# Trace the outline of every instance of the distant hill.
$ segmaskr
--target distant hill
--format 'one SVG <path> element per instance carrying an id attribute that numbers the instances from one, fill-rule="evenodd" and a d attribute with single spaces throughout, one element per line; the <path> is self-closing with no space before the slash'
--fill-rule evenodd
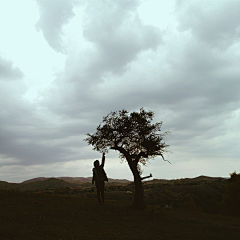
<path id="1" fill-rule="evenodd" d="M 224 179 L 221 177 L 211 177 L 202 175 L 194 178 L 185 178 L 182 180 L 198 180 L 196 181 L 200 180 L 198 181 L 207 180 L 211 180 L 209 181 L 213 180 L 216 181 L 214 180 Z"/>
<path id="2" fill-rule="evenodd" d="M 82 183 L 91 183 L 92 181 L 92 177 L 61 177 L 57 177 L 54 179 L 62 180 L 66 182 L 73 183 L 81 184 Z M 39 178 L 35 178 L 27 180 L 21 183 L 30 183 L 35 182 L 44 181 L 50 178 L 42 177 L 37 177 Z M 115 179 L 109 178 L 109 183 L 115 182 L 120 183 L 125 183 L 132 182 L 126 179 Z"/>
<path id="3" fill-rule="evenodd" d="M 34 191 L 38 189 L 41 190 L 51 189 L 66 188 L 75 188 L 80 187 L 76 184 L 67 182 L 63 180 L 54 178 L 47 178 L 44 180 L 29 182 L 25 183 L 27 182 L 21 183 L 19 184 L 20 190 L 25 191 Z"/>
<path id="4" fill-rule="evenodd" d="M 80 177 L 59 177 L 55 178 L 37 177 L 39 178 L 35 178 L 27 180 L 21 183 L 9 183 L 4 181 L 0 181 L 0 189 L 11 189 L 19 191 L 28 191 L 45 190 L 49 190 L 70 188 L 73 189 L 85 187 L 92 187 L 92 177 L 86 177 L 88 178 Z M 109 183 L 114 183 L 119 184 L 130 183 L 130 181 L 125 179 L 113 179 L 109 178 Z"/>
<path id="5" fill-rule="evenodd" d="M 0 181 L 0 189 L 11 189 L 16 187 L 19 185 L 16 183 L 9 183 L 4 181 Z"/>
<path id="6" fill-rule="evenodd" d="M 30 191 L 43 190 L 50 189 L 67 188 L 78 188 L 79 186 L 79 185 L 72 183 L 67 182 L 59 179 L 53 178 L 41 178 L 41 180 L 35 181 L 25 182 L 17 184 L 18 183 L 9 183 L 1 181 L 0 182 L 0 189 L 11 189 L 19 191 Z"/>
<path id="7" fill-rule="evenodd" d="M 66 189 L 66 188 L 70 189 L 91 188 L 92 186 L 92 177 L 65 177 L 51 178 L 39 177 L 37 178 L 30 179 L 21 183 L 9 183 L 4 181 L 0 181 L 0 189 L 11 189 L 19 191 L 34 191 L 41 190 L 39 191 L 47 190 Z M 169 180 L 163 179 L 155 179 L 147 181 L 144 181 L 144 185 L 159 184 L 172 184 L 176 186 L 179 185 L 191 185 L 198 184 L 202 182 L 213 182 L 223 180 L 227 180 L 220 177 L 199 176 L 194 178 L 186 178 Z M 131 181 L 124 179 L 112 179 L 110 178 L 108 183 L 118 186 L 128 185 Z"/>
<path id="8" fill-rule="evenodd" d="M 49 179 L 50 178 L 42 177 L 37 177 L 39 178 L 35 178 L 24 181 L 21 183 L 28 183 L 42 181 Z"/>
<path id="9" fill-rule="evenodd" d="M 180 181 L 182 183 L 188 183 L 186 182 L 197 183 L 203 181 L 212 181 L 223 180 L 221 179 L 225 180 L 228 178 L 218 177 L 211 177 L 202 175 L 197 177 L 192 178 L 188 178 L 174 179 L 156 179 L 145 181 L 143 181 L 147 184 L 158 183 L 165 183 Z"/>

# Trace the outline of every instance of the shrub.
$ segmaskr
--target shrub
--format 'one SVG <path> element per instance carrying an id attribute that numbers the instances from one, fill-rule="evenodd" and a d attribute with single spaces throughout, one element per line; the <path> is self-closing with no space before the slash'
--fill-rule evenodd
<path id="1" fill-rule="evenodd" d="M 223 198 L 223 204 L 222 204 L 224 212 L 230 214 L 240 216 L 240 176 L 240 172 L 238 175 L 235 171 L 234 173 L 230 174 L 230 179 L 228 180 L 227 191 L 226 195 Z"/>

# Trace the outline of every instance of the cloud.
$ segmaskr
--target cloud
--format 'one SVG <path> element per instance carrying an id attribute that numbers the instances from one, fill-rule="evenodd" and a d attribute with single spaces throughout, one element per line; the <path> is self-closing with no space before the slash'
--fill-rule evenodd
<path id="1" fill-rule="evenodd" d="M 0 80 L 14 80 L 23 78 L 24 75 L 19 68 L 15 67 L 14 67 L 12 62 L 7 60 L 0 56 Z"/>
<path id="2" fill-rule="evenodd" d="M 169 150 L 174 153 L 166 157 L 173 164 L 165 167 L 166 162 L 154 161 L 154 177 L 158 178 L 170 176 L 185 177 L 193 170 L 196 175 L 204 174 L 200 169 L 204 171 L 214 167 L 219 159 L 219 167 L 224 166 L 221 171 L 216 169 L 205 171 L 217 175 L 225 171 L 225 162 L 229 161 L 229 167 L 237 166 L 239 151 L 237 144 L 239 137 L 239 108 L 240 102 L 239 71 L 239 17 L 236 13 L 239 5 L 237 1 L 213 1 L 209 2 L 197 1 L 179 1 L 171 17 L 175 18 L 172 24 L 160 29 L 146 24 L 137 11 L 142 1 L 128 0 L 82 1 L 80 6 L 76 1 L 42 1 L 38 0 L 40 16 L 37 26 L 50 46 L 57 52 L 64 52 L 65 66 L 56 63 L 57 71 L 50 72 L 52 68 L 43 64 L 53 51 L 47 47 L 44 54 L 25 54 L 25 69 L 36 69 L 36 76 L 20 70 L 14 66 L 15 61 L 10 61 L 0 58 L 0 83 L 0 136 L 1 140 L 0 151 L 1 170 L 9 180 L 11 174 L 15 176 L 19 168 L 21 180 L 25 172 L 34 177 L 34 173 L 44 176 L 71 174 L 71 168 L 77 176 L 77 165 L 81 168 L 79 176 L 83 173 L 90 177 L 92 160 L 100 156 L 83 141 L 86 132 L 93 133 L 103 117 L 110 112 L 125 109 L 129 111 L 138 111 L 142 107 L 155 112 L 155 121 L 163 121 L 162 131 L 169 130 L 173 133 L 165 142 L 170 145 Z M 125 172 L 118 172 L 118 168 L 114 170 L 119 162 L 117 153 L 110 153 L 107 159 L 114 159 L 115 163 L 108 162 L 111 176 L 125 176 Z M 25 96 L 33 84 L 39 95 L 30 101 Z M 38 85 L 42 81 L 50 82 L 40 89 Z M 25 45 L 21 52 L 30 51 Z M 45 43 L 37 33 L 36 38 Z M 48 74 L 38 74 L 48 70 Z M 85 165 L 85 160 L 91 163 Z M 157 22 L 153 26 L 160 26 Z"/>
<path id="3" fill-rule="evenodd" d="M 122 82 L 122 76 L 130 70 L 131 64 L 138 60 L 139 57 L 146 52 L 156 52 L 159 46 L 163 43 L 161 31 L 156 27 L 145 25 L 139 17 L 137 11 L 139 5 L 139 1 L 124 1 L 87 1 L 84 12 L 83 35 L 85 40 L 89 45 L 83 49 L 82 46 L 75 46 L 74 51 L 67 57 L 65 73 L 57 78 L 54 86 L 48 94 L 48 105 L 53 112 L 70 117 L 82 117 L 82 115 L 96 116 L 106 108 L 105 115 L 114 108 L 117 103 L 116 95 L 123 94 L 120 90 L 118 94 L 114 90 Z M 101 103 L 101 108 L 97 105 Z M 134 77 L 130 82 L 135 80 Z"/>
<path id="4" fill-rule="evenodd" d="M 63 31 L 62 29 L 65 24 L 67 24 L 74 15 L 73 8 L 75 2 L 76 4 L 76 1 L 72 0 L 60 0 L 56 1 L 42 0 L 36 0 L 37 3 L 39 7 L 40 17 L 36 25 L 36 29 L 38 30 L 42 30 L 44 36 L 46 40 L 51 47 L 58 52 L 64 52 L 64 47 L 62 44 L 62 39 Z"/>
<path id="5" fill-rule="evenodd" d="M 5 165 L 18 163 L 20 165 L 43 164 L 48 163 L 59 162 L 69 160 L 77 160 L 81 155 L 84 156 L 85 152 L 81 150 L 85 147 L 85 145 L 79 136 L 83 131 L 80 129 L 83 128 L 72 121 L 60 121 L 47 110 L 36 106 L 23 100 L 20 96 L 14 97 L 8 97 L 3 95 L 3 97 L 0 97 L 1 101 L 0 128 L 1 143 L 0 148 L 0 162 L 4 162 Z M 11 159 L 11 161 L 7 161 L 7 159 Z"/>
<path id="6" fill-rule="evenodd" d="M 156 50 L 160 43 L 162 43 L 161 33 L 159 29 L 152 26 L 146 25 L 141 21 L 137 12 L 137 8 L 139 5 L 139 1 L 131 1 L 127 0 L 125 1 L 88 1 L 85 13 L 85 21 L 83 27 L 83 32 L 85 39 L 92 42 L 97 47 L 97 57 L 93 63 L 89 70 L 94 72 L 94 69 L 99 69 L 99 72 L 110 71 L 117 73 L 122 72 L 128 63 L 136 59 L 137 55 L 141 52 L 149 49 Z"/>
<path id="7" fill-rule="evenodd" d="M 82 133 L 81 128 L 76 123 L 65 120 L 60 122 L 58 116 L 51 114 L 48 109 L 41 105 L 41 102 L 29 102 L 23 97 L 28 89 L 26 82 L 26 77 L 17 81 L 0 81 L 0 100 L 1 104 L 0 115 L 0 163 L 6 165 L 13 165 L 17 164 L 22 165 L 41 164 L 65 161 L 66 159 L 77 159 L 80 155 L 85 156 L 84 150 L 81 154 L 81 149 L 85 146 L 82 141 L 82 140 L 77 137 Z M 23 76 L 23 73 L 18 69 L 13 67 L 13 63 L 1 59 L 1 66 L 5 66 L 1 80 L 14 79 Z"/>
<path id="8" fill-rule="evenodd" d="M 233 44 L 239 41 L 240 35 L 240 17 L 239 13 L 240 9 L 240 1 L 213 1 L 209 2 L 203 1 L 181 1 L 181 4 L 177 5 L 177 7 L 183 9 L 179 13 L 180 26 L 181 30 L 186 30 L 190 29 L 195 36 L 211 46 L 224 47 L 228 47 Z"/>

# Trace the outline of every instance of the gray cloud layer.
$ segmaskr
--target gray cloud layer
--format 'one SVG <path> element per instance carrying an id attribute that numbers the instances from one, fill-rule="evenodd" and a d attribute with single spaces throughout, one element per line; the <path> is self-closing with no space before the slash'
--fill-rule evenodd
<path id="1" fill-rule="evenodd" d="M 24 76 L 22 72 L 21 72 L 19 68 L 13 67 L 13 63 L 12 62 L 5 59 L 0 56 L 0 80 L 12 80 L 16 79 L 21 78 Z"/>
<path id="2" fill-rule="evenodd" d="M 220 47 L 227 47 L 235 42 L 239 40 L 240 34 L 240 18 L 239 14 L 240 8 L 239 1 L 216 1 L 212 4 L 205 1 L 201 2 L 201 1 L 192 2 L 184 1 L 183 0 L 182 5 L 183 11 L 179 15 L 181 29 L 185 30 L 187 29 L 191 29 L 192 33 L 199 39 L 209 44 L 213 47 L 217 46 Z"/>
<path id="3" fill-rule="evenodd" d="M 66 55 L 66 64 L 61 74 L 57 74 L 51 88 L 43 92 L 39 101 L 31 103 L 22 98 L 27 87 L 23 80 L 23 73 L 10 62 L 0 58 L 0 80 L 1 86 L 0 93 L 1 105 L 0 130 L 1 143 L 0 150 L 1 156 L 0 161 L 5 165 L 25 165 L 46 164 L 89 159 L 96 156 L 82 140 L 86 132 L 94 132 L 102 117 L 112 111 L 126 109 L 130 111 L 143 107 L 156 112 L 155 121 L 163 121 L 163 130 L 171 129 L 173 136 L 167 140 L 173 153 L 169 159 L 173 163 L 195 160 L 199 163 L 205 159 L 219 159 L 219 166 L 229 159 L 229 166 L 235 166 L 240 153 L 236 143 L 238 141 L 240 116 L 239 55 L 239 15 L 240 1 L 223 2 L 181 1 L 176 5 L 174 14 L 179 27 L 162 29 L 145 24 L 138 12 L 140 1 L 131 0 L 117 1 L 82 1 L 83 13 L 83 25 L 75 31 L 82 31 L 86 46 L 77 45 L 72 47 L 75 51 L 65 51 L 65 47 L 68 43 L 64 35 L 63 26 L 67 25 L 74 16 L 74 8 L 78 4 L 74 1 L 65 1 L 37 1 L 41 15 L 36 27 L 42 31 L 47 42 L 53 49 Z M 11 81 L 1 81 L 15 79 L 17 83 L 11 85 Z M 223 167 L 218 173 L 219 175 L 227 170 Z M 177 166 L 174 171 L 177 175 Z"/>
<path id="4" fill-rule="evenodd" d="M 135 59 L 140 52 L 149 49 L 156 49 L 161 41 L 161 35 L 159 29 L 152 26 L 145 26 L 136 12 L 139 1 L 115 1 L 117 2 L 109 1 L 93 1 L 93 5 L 91 1 L 87 3 L 85 22 L 83 32 L 86 39 L 94 43 L 98 51 L 98 59 L 91 65 L 95 65 L 88 70 L 96 71 L 96 67 L 106 71 L 112 71 L 117 73 L 130 62 Z"/>
<path id="5" fill-rule="evenodd" d="M 36 25 L 37 30 L 42 30 L 44 36 L 49 45 L 58 52 L 64 52 L 64 46 L 62 46 L 62 36 L 63 34 L 62 27 L 69 22 L 70 19 L 74 16 L 73 9 L 74 0 L 59 0 L 55 1 L 41 0 L 36 0 L 37 3 L 39 7 L 40 14 L 40 18 Z"/>

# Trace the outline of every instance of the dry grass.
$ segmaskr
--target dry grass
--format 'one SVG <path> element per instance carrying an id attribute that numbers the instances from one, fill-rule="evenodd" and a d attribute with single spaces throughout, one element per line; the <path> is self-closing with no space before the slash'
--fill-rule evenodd
<path id="1" fill-rule="evenodd" d="M 0 240 L 12 239 L 23 240 L 52 239 L 64 240 L 79 239 L 181 239 L 213 239 L 224 240 L 239 239 L 240 233 L 240 218 L 231 217 L 219 215 L 212 215 L 204 213 L 162 209 L 148 206 L 145 212 L 141 212 L 133 211 L 128 207 L 129 203 L 125 202 L 111 200 L 107 200 L 105 205 L 98 205 L 96 198 L 62 196 L 1 190 L 0 193 Z"/>

